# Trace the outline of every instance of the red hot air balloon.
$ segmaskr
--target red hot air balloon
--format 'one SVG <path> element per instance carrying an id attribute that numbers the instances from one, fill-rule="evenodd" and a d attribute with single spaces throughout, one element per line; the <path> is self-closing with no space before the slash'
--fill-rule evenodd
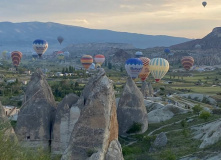
<path id="1" fill-rule="evenodd" d="M 142 58 L 138 58 L 142 61 L 143 65 L 143 67 L 139 75 L 139 78 L 143 81 L 145 81 L 149 74 L 150 74 L 149 65 L 150 59 L 145 57 L 140 57 Z"/>
<path id="2" fill-rule="evenodd" d="M 190 70 L 190 69 L 193 65 L 194 64 L 194 60 L 193 57 L 189 56 L 184 56 L 186 57 L 182 57 L 181 62 L 183 66 L 187 71 Z"/>
<path id="3" fill-rule="evenodd" d="M 85 69 L 88 69 L 90 67 L 93 62 L 93 60 L 92 56 L 88 55 L 84 55 L 83 57 L 82 55 L 81 62 L 82 64 Z"/>
<path id="4" fill-rule="evenodd" d="M 14 66 L 17 68 L 20 62 L 22 57 L 22 53 L 18 51 L 13 51 L 11 54 L 12 61 Z"/>

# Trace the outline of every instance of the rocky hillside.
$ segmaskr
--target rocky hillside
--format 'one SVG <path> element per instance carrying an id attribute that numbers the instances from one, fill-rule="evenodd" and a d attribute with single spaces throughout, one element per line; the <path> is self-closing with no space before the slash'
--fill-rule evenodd
<path id="1" fill-rule="evenodd" d="M 171 46 L 171 49 L 180 50 L 186 50 L 201 49 L 205 50 L 212 49 L 221 49 L 221 27 L 217 27 L 213 29 L 211 33 L 210 33 L 206 36 L 204 38 L 191 41 L 186 42 L 176 45 Z"/>

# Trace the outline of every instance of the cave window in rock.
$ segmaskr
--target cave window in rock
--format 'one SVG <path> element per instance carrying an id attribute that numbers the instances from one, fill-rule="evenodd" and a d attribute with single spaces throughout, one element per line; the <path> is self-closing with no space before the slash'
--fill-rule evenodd
<path id="1" fill-rule="evenodd" d="M 26 136 L 26 139 L 29 140 L 30 140 L 30 136 Z"/>

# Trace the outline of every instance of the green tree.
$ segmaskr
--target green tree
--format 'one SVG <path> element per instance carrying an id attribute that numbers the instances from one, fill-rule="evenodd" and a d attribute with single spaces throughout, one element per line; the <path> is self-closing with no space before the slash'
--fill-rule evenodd
<path id="1" fill-rule="evenodd" d="M 77 81 L 75 84 L 75 87 L 79 87 L 79 83 Z"/>
<path id="2" fill-rule="evenodd" d="M 123 67 L 121 65 L 120 70 L 122 73 L 123 71 Z"/>
<path id="3" fill-rule="evenodd" d="M 65 73 L 65 69 L 63 67 L 62 72 L 63 75 Z"/>
<path id="4" fill-rule="evenodd" d="M 199 118 L 204 119 L 206 122 L 211 115 L 210 112 L 206 111 L 202 111 L 199 116 Z"/>
<path id="5" fill-rule="evenodd" d="M 203 109 L 200 105 L 200 104 L 196 105 L 192 108 L 192 109 L 195 114 L 199 114 Z"/>
<path id="6" fill-rule="evenodd" d="M 112 69 L 112 63 L 109 62 L 108 65 L 108 69 Z"/>

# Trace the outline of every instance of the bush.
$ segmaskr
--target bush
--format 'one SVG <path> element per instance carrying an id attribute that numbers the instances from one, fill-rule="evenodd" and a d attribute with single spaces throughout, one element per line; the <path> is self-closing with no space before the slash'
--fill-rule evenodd
<path id="1" fill-rule="evenodd" d="M 124 156 L 132 154 L 138 154 L 142 153 L 142 152 L 141 148 L 135 147 L 126 146 L 122 148 L 123 157 Z"/>
<path id="2" fill-rule="evenodd" d="M 196 105 L 192 108 L 192 109 L 195 114 L 199 114 L 203 109 L 200 105 L 200 104 Z"/>
<path id="3" fill-rule="evenodd" d="M 130 134 L 131 133 L 136 133 L 141 131 L 142 129 L 142 124 L 137 122 L 133 122 L 133 124 L 132 125 L 126 133 Z"/>
<path id="4" fill-rule="evenodd" d="M 210 112 L 206 111 L 202 111 L 199 116 L 199 118 L 204 119 L 206 122 L 207 120 L 211 115 Z"/>
<path id="5" fill-rule="evenodd" d="M 180 123 L 182 127 L 186 127 L 187 125 L 187 124 L 186 120 L 182 120 Z"/>
<path id="6" fill-rule="evenodd" d="M 173 154 L 171 150 L 167 150 L 165 151 L 162 153 L 161 152 L 160 158 L 161 156 L 161 160 L 176 160 L 176 157 L 174 153 Z"/>

